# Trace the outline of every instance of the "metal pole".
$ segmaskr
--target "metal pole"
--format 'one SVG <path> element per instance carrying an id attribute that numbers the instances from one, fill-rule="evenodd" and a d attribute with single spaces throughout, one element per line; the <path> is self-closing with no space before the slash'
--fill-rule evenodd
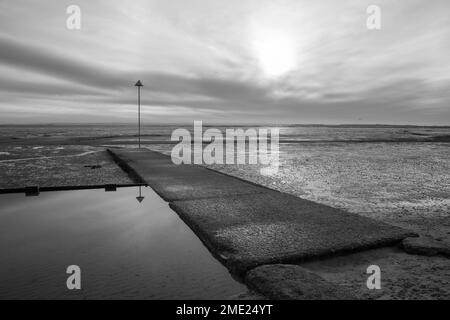
<path id="1" fill-rule="evenodd" d="M 140 112 L 140 90 L 143 85 L 140 80 L 138 80 L 135 85 L 136 86 L 138 87 L 138 144 L 139 150 L 141 147 L 141 135 Z"/>
<path id="2" fill-rule="evenodd" d="M 138 86 L 138 141 L 139 149 L 141 148 L 140 125 L 140 86 Z"/>

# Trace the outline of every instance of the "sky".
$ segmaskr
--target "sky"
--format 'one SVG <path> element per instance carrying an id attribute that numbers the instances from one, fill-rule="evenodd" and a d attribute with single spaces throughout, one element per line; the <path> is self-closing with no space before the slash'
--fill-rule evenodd
<path id="1" fill-rule="evenodd" d="M 248 123 L 395 124 L 450 125 L 450 1 L 446 0 L 291 0 L 149 0 L 129 1 L 0 0 L 0 124 L 71 122 L 89 123 L 136 122 L 137 98 L 135 82 L 140 79 L 144 85 L 141 94 L 142 119 L 148 123 L 183 123 L 199 120 L 209 123 Z M 369 14 L 365 11 L 369 5 L 377 5 L 381 10 L 381 30 L 368 30 L 366 23 Z M 81 11 L 81 29 L 67 29 L 66 22 L 70 15 L 65 12 L 70 5 L 78 5 Z"/>

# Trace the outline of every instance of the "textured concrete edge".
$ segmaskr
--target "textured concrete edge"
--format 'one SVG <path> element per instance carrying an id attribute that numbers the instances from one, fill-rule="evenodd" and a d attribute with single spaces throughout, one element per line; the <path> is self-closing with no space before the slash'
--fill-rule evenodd
<path id="1" fill-rule="evenodd" d="M 258 267 L 253 269 L 246 273 L 245 278 L 245 283 L 249 288 L 270 299 L 275 300 L 357 300 L 357 297 L 345 288 L 337 284 L 327 281 L 315 273 L 297 265 L 281 264 L 272 264 Z"/>
<path id="2" fill-rule="evenodd" d="M 402 234 L 400 234 L 396 237 L 391 237 L 380 239 L 371 243 L 362 245 L 350 245 L 337 251 L 320 251 L 316 253 L 308 255 L 302 254 L 293 254 L 282 257 L 268 257 L 264 259 L 253 260 L 236 256 L 231 252 L 226 252 L 220 243 L 214 240 L 214 236 L 210 234 L 207 230 L 203 230 L 199 224 L 182 210 L 177 204 L 177 202 L 192 201 L 182 199 L 178 200 L 168 199 L 163 193 L 159 192 L 157 184 L 153 183 L 149 183 L 140 175 L 138 170 L 134 169 L 130 163 L 129 159 L 123 159 L 112 150 L 107 149 L 117 164 L 126 172 L 139 182 L 148 183 L 157 194 L 164 200 L 169 203 L 170 208 L 175 211 L 180 218 L 184 221 L 205 245 L 210 252 L 223 264 L 229 269 L 231 273 L 239 278 L 243 277 L 247 271 L 253 268 L 267 264 L 286 263 L 300 262 L 315 259 L 322 259 L 345 254 L 386 246 L 395 245 L 399 243 L 404 239 L 408 237 L 416 237 L 416 234 L 407 230 Z M 221 174 L 259 187 L 261 185 L 208 168 L 203 167 L 213 172 Z M 170 159 L 170 157 L 159 152 L 145 149 L 144 152 L 151 152 L 160 154 Z M 281 194 L 285 193 L 262 186 L 263 188 L 271 192 L 275 192 Z M 234 195 L 231 197 L 239 197 L 239 195 Z"/>
<path id="3" fill-rule="evenodd" d="M 244 260 L 230 256 L 224 263 L 231 272 L 236 274 L 241 277 L 251 270 L 260 266 L 278 264 L 291 264 L 305 262 L 313 260 L 323 260 L 339 256 L 341 256 L 379 248 L 399 245 L 403 239 L 409 236 L 405 235 L 394 238 L 383 239 L 369 244 L 354 246 L 353 245 L 334 251 L 323 250 L 312 254 L 292 254 L 281 257 L 270 257 L 258 260 Z"/>
<path id="4" fill-rule="evenodd" d="M 255 285 L 255 281 L 251 276 L 260 268 L 268 268 L 274 266 L 278 266 L 282 263 L 289 263 L 300 262 L 314 258 L 319 259 L 324 259 L 333 256 L 345 254 L 384 246 L 395 245 L 399 243 L 404 239 L 408 237 L 416 237 L 416 234 L 408 231 L 404 234 L 394 238 L 382 239 L 373 243 L 356 247 L 351 246 L 335 252 L 325 252 L 308 256 L 303 255 L 299 256 L 295 254 L 281 258 L 275 258 L 271 257 L 257 261 L 247 261 L 243 260 L 238 257 L 233 257 L 232 253 L 228 256 L 226 252 L 222 252 L 222 247 L 207 231 L 203 230 L 197 222 L 182 212 L 182 210 L 176 206 L 175 201 L 170 201 L 153 188 L 169 205 L 198 237 L 215 258 L 227 267 L 233 277 L 240 281 L 245 283 L 249 288 L 255 290 L 270 299 L 305 299 L 305 296 L 290 295 L 286 296 L 283 292 L 287 290 L 293 290 L 292 285 L 287 282 L 281 282 L 281 284 L 275 286 L 273 281 L 277 277 L 268 275 L 264 279 L 265 289 Z M 110 149 L 107 150 L 117 164 L 134 179 L 142 183 L 147 183 L 142 177 L 137 170 L 132 167 L 127 159 L 123 159 Z M 337 299 L 357 299 L 343 289 L 336 289 L 339 294 Z M 205 167 L 201 166 L 209 170 L 258 186 L 259 184 Z M 325 299 L 335 299 L 330 297 L 327 289 L 323 294 L 319 292 L 314 298 Z M 282 192 L 262 186 L 265 189 L 281 193 Z M 309 274 L 319 278 L 315 273 L 306 270 Z M 160 153 L 155 151 L 149 150 L 147 151 Z M 337 286 L 330 283 L 329 286 Z M 169 158 L 169 156 L 161 154 Z"/>
<path id="5" fill-rule="evenodd" d="M 107 150 L 108 154 L 112 157 L 113 161 L 125 172 L 129 175 L 130 178 L 138 183 L 147 184 L 147 183 L 135 169 L 125 160 L 120 157 L 112 150 L 108 148 Z"/>
<path id="6" fill-rule="evenodd" d="M 244 273 L 237 271 L 240 269 L 233 267 L 234 263 L 230 263 L 228 256 L 226 256 L 221 252 L 222 246 L 211 237 L 208 234 L 208 232 L 204 231 L 196 221 L 183 213 L 173 202 L 169 202 L 169 206 L 180 218 L 194 233 L 206 247 L 211 254 L 225 266 L 229 270 L 232 275 L 236 277 L 240 280 L 243 280 Z"/>
<path id="7" fill-rule="evenodd" d="M 405 238 L 418 236 L 406 229 L 404 234 L 399 234 L 394 237 L 386 237 L 370 243 L 362 245 L 351 245 L 335 251 L 322 250 L 315 253 L 306 255 L 297 253 L 286 255 L 282 257 L 267 257 L 259 259 L 246 259 L 231 252 L 221 251 L 224 249 L 220 243 L 214 240 L 214 236 L 207 231 L 202 229 L 200 225 L 173 202 L 169 202 L 170 207 L 189 227 L 205 245 L 210 252 L 235 276 L 239 279 L 243 279 L 248 271 L 264 265 L 283 264 L 296 263 L 308 261 L 314 259 L 321 260 L 329 258 L 363 251 L 382 247 L 399 245 Z"/>
<path id="8" fill-rule="evenodd" d="M 433 256 L 440 255 L 447 258 L 450 258 L 450 243 L 446 242 L 438 241 L 430 237 L 424 236 L 419 237 L 412 237 L 406 238 L 401 242 L 401 247 L 406 253 L 416 255 L 429 256 Z"/>
<path id="9" fill-rule="evenodd" d="M 211 171 L 227 177 L 233 178 L 235 179 L 251 185 L 265 189 L 269 191 L 279 193 L 284 193 L 278 190 L 272 189 L 268 187 L 249 180 L 246 180 L 243 178 L 229 174 L 224 172 L 218 171 L 212 168 L 205 166 L 202 165 L 201 167 Z"/>
<path id="10" fill-rule="evenodd" d="M 167 202 L 184 201 L 190 200 L 211 199 L 218 198 L 215 195 L 198 197 L 191 199 L 186 199 L 183 197 L 178 198 L 167 194 L 159 188 L 161 188 L 161 185 L 154 181 L 148 181 L 140 174 L 138 169 L 133 168 L 131 164 L 132 160 L 126 158 L 126 156 L 116 154 L 114 150 L 108 148 L 107 150 L 117 165 L 133 179 L 134 181 L 151 186 L 154 191 L 164 200 Z M 207 170 L 215 174 L 227 177 L 233 179 L 238 180 L 242 182 L 262 189 L 260 191 L 254 193 L 260 193 L 265 191 L 263 190 L 280 193 L 279 191 L 271 189 L 265 186 L 260 185 L 256 183 L 215 170 L 202 165 L 192 164 L 192 166 L 196 167 L 202 170 Z M 148 152 L 158 154 L 158 156 L 162 156 L 171 162 L 171 157 L 167 155 L 160 152 L 147 149 L 141 151 L 144 152 Z M 118 151 L 126 151 L 126 149 L 118 148 Z M 231 195 L 236 198 L 239 194 Z"/>
<path id="11" fill-rule="evenodd" d="M 249 184 L 273 192 L 282 193 L 281 191 L 272 189 L 268 187 L 249 180 L 220 171 L 218 171 L 212 168 L 208 167 L 204 165 L 192 164 L 194 166 L 208 170 L 215 173 L 244 182 L 244 183 Z M 121 159 L 117 154 L 115 154 L 113 150 L 107 149 L 107 150 L 113 157 L 115 159 L 117 158 L 121 162 L 123 162 L 123 165 L 127 168 L 129 168 L 134 171 L 134 174 L 137 174 L 141 180 L 143 180 L 137 172 L 130 167 L 126 160 Z M 171 157 L 161 152 L 148 149 L 146 149 L 143 151 L 156 153 L 170 160 L 171 160 Z M 164 200 L 169 201 L 181 201 L 185 199 L 172 200 L 164 199 L 163 195 L 160 195 Z M 127 149 L 120 148 L 120 150 L 125 150 Z M 116 163 L 120 163 L 116 161 Z M 207 198 L 209 197 L 204 197 Z M 210 197 L 213 198 L 215 197 Z"/>
<path id="12" fill-rule="evenodd" d="M 228 258 L 221 253 L 221 248 L 220 243 L 211 240 L 213 239 L 197 224 L 195 220 L 191 219 L 189 216 L 185 214 L 173 203 L 177 201 L 183 201 L 182 199 L 178 200 L 170 200 L 157 190 L 159 189 L 153 184 L 149 184 L 156 193 L 164 200 L 168 202 L 169 206 L 187 225 L 197 236 L 211 253 L 212 255 L 229 269 L 231 274 L 240 278 L 244 275 L 246 270 L 250 268 L 250 266 L 242 267 L 234 259 L 230 261 Z M 130 177 L 141 183 L 147 183 L 143 177 L 139 173 L 139 172 L 132 167 L 127 159 L 123 159 L 112 150 L 107 148 L 108 152 L 121 169 L 130 175 Z M 217 173 L 222 173 L 220 172 L 204 167 L 207 169 Z M 223 175 L 234 178 L 236 177 L 225 174 Z M 235 178 L 244 182 L 248 182 L 239 178 Z M 148 150 L 144 150 L 152 152 L 159 153 L 159 152 Z M 160 154 L 169 158 L 171 157 L 168 156 L 161 153 Z M 256 186 L 260 186 L 252 182 L 249 182 Z M 263 187 L 268 190 L 273 190 L 266 187 Z"/>

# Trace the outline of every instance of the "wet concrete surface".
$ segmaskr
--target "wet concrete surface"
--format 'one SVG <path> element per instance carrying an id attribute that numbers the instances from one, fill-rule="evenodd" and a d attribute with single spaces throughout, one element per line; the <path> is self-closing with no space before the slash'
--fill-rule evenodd
<path id="1" fill-rule="evenodd" d="M 259 265 L 271 263 L 281 263 L 306 260 L 314 258 L 392 244 L 400 241 L 413 233 L 403 229 L 354 214 L 289 195 L 273 191 L 267 191 L 259 194 L 171 202 L 171 206 L 197 233 L 213 252 L 217 253 L 221 260 L 232 270 L 238 273 Z"/>
<path id="2" fill-rule="evenodd" d="M 354 300 L 357 298 L 352 293 L 337 285 L 322 278 L 316 274 L 301 267 L 294 265 L 273 264 L 258 267 L 248 272 L 245 279 L 248 286 L 262 293 L 271 299 L 280 300 Z"/>
<path id="3" fill-rule="evenodd" d="M 428 256 L 442 255 L 450 258 L 450 243 L 447 241 L 439 241 L 430 237 L 416 237 L 412 238 L 407 238 L 402 241 L 402 246 L 405 251 L 411 254 L 414 254 Z"/>
<path id="4" fill-rule="evenodd" d="M 164 190 L 180 193 L 185 187 L 184 200 L 171 202 L 171 206 L 196 233 L 215 255 L 231 270 L 239 274 L 253 267 L 268 263 L 275 263 L 292 261 L 385 245 L 400 241 L 411 234 L 409 231 L 327 206 L 268 189 L 255 188 L 249 195 L 249 186 L 255 187 L 243 181 L 192 165 L 187 165 L 175 167 L 161 160 L 161 155 L 149 150 L 134 151 L 122 150 L 110 150 L 119 158 L 123 160 L 122 166 L 130 166 L 141 178 L 158 192 L 160 179 L 167 179 L 164 184 Z M 230 182 L 221 185 L 216 176 L 220 176 Z M 174 175 L 173 180 L 160 177 L 158 173 L 164 172 L 164 177 Z M 165 193 L 165 199 L 172 200 L 169 193 Z"/>
<path id="5" fill-rule="evenodd" d="M 366 143 L 358 144 L 334 143 L 308 144 L 288 144 L 280 145 L 280 166 L 278 172 L 268 176 L 260 175 L 261 165 L 210 165 L 214 169 L 268 187 L 306 199 L 362 215 L 412 230 L 418 233 L 438 238 L 446 238 L 450 241 L 450 183 L 450 143 Z"/>
<path id="6" fill-rule="evenodd" d="M 168 156 L 155 152 L 147 150 L 140 151 L 124 149 L 110 149 L 110 152 L 122 168 L 126 171 L 131 171 L 136 175 L 142 178 L 145 183 L 149 183 L 152 187 L 161 197 L 167 201 L 199 199 L 202 198 L 213 198 L 217 197 L 259 193 L 266 191 L 267 189 L 205 168 L 200 166 L 192 165 L 175 165 Z"/>

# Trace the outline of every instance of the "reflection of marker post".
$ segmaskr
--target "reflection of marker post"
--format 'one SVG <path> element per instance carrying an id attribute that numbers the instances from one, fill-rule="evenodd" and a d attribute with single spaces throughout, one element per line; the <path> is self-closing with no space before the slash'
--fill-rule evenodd
<path id="1" fill-rule="evenodd" d="M 135 198 L 138 200 L 139 204 L 140 203 L 144 200 L 144 198 L 141 193 L 141 186 L 139 186 L 139 196 Z"/>
<path id="2" fill-rule="evenodd" d="M 143 85 L 139 79 L 136 84 L 134 85 L 138 87 L 138 141 L 139 149 L 141 148 L 141 144 L 140 129 L 140 90 Z"/>

